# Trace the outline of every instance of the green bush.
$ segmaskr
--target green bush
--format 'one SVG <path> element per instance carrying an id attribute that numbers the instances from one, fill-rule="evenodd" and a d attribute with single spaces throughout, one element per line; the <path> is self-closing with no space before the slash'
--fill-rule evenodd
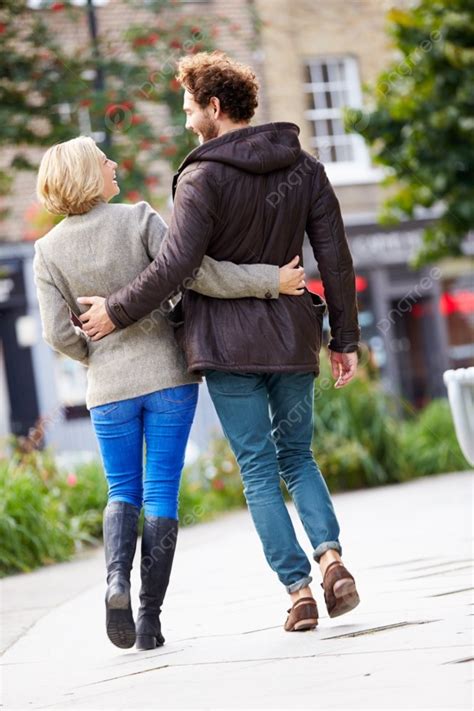
<path id="1" fill-rule="evenodd" d="M 239 469 L 234 456 L 225 439 L 216 439 L 211 442 L 209 450 L 192 465 L 185 469 L 180 489 L 179 502 L 179 510 L 180 522 L 183 526 L 214 517 L 217 513 L 245 506 L 245 501 Z"/>
<path id="2" fill-rule="evenodd" d="M 59 488 L 43 479 L 39 471 L 30 466 L 20 468 L 13 462 L 9 464 L 2 462 L 0 466 L 0 487 L 1 491 L 0 504 L 0 572 L 3 574 L 17 570 L 24 571 L 30 570 L 37 566 L 54 561 L 66 560 L 74 551 L 74 539 L 66 518 Z"/>
<path id="3" fill-rule="evenodd" d="M 103 510 L 107 502 L 107 483 L 101 464 L 97 462 L 79 466 L 76 473 L 71 473 L 67 476 L 60 477 L 61 485 L 68 514 L 74 527 L 82 541 L 94 542 L 102 537 L 102 522 Z M 73 485 L 68 484 L 68 477 L 72 477 L 77 482 Z"/>
<path id="4" fill-rule="evenodd" d="M 314 420 L 315 424 L 313 451 L 322 471 L 331 483 L 332 490 L 338 490 L 378 485 L 397 481 L 400 469 L 403 465 L 403 458 L 398 445 L 400 413 L 400 405 L 394 397 L 384 392 L 379 381 L 369 374 L 368 369 L 361 368 L 357 378 L 343 388 L 335 389 L 327 358 L 321 358 L 321 376 L 316 382 L 314 401 Z"/>
<path id="5" fill-rule="evenodd" d="M 18 571 L 29 571 L 40 565 L 69 559 L 84 543 L 94 543 L 98 541 L 102 528 L 102 511 L 106 501 L 107 489 L 101 468 L 96 465 L 79 466 L 75 472 L 60 472 L 55 465 L 52 453 L 36 451 L 25 453 L 14 451 L 9 457 L 0 461 L 0 575 Z"/>
<path id="6" fill-rule="evenodd" d="M 404 481 L 417 476 L 465 469 L 469 467 L 461 452 L 456 438 L 448 400 L 435 400 L 422 411 L 415 414 L 398 398 L 383 390 L 376 373 L 369 367 L 360 367 L 356 378 L 345 387 L 337 390 L 333 387 L 334 381 L 330 375 L 329 360 L 322 354 L 321 363 L 321 374 L 316 384 L 314 402 L 314 416 L 315 426 L 313 449 L 317 462 L 332 492 Z"/>
<path id="7" fill-rule="evenodd" d="M 355 440 L 342 441 L 338 435 L 328 435 L 324 443 L 324 447 L 318 447 L 316 460 L 331 492 L 349 490 L 385 483 L 390 480 L 385 471 L 374 459 L 369 450 L 361 443 Z"/>
<path id="8" fill-rule="evenodd" d="M 415 417 L 400 424 L 400 448 L 406 460 L 403 479 L 443 472 L 459 471 L 471 468 L 461 452 L 457 441 L 450 408 L 448 400 L 438 399 L 433 401 Z"/>

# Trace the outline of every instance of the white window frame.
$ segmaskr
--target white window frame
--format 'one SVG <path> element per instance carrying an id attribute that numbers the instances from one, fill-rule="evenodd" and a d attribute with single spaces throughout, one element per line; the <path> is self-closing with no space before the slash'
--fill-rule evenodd
<path id="1" fill-rule="evenodd" d="M 383 171 L 372 166 L 368 149 L 362 136 L 355 134 L 345 134 L 350 141 L 354 157 L 352 161 L 330 161 L 324 163 L 328 177 L 334 185 L 347 185 L 379 182 L 383 176 Z M 311 66 L 319 62 L 329 63 L 334 62 L 343 62 L 346 81 L 342 84 L 336 82 L 320 84 L 313 82 L 303 84 L 304 94 L 312 93 L 315 97 L 315 88 L 332 86 L 336 88 L 344 88 L 348 95 L 348 106 L 355 108 L 361 108 L 363 104 L 357 60 L 353 55 L 316 55 L 305 59 L 305 68 L 309 67 L 311 73 Z M 314 121 L 335 118 L 342 118 L 342 109 L 338 108 L 318 109 L 305 109 L 304 116 L 311 126 L 311 135 L 310 144 L 312 148 L 316 149 L 319 143 L 312 126 Z"/>

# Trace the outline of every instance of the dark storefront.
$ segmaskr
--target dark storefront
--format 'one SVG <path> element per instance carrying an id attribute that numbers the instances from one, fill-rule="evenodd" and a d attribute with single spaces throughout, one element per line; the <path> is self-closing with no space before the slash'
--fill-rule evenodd
<path id="1" fill-rule="evenodd" d="M 356 282 L 362 337 L 380 371 L 386 388 L 417 407 L 422 407 L 433 398 L 446 396 L 442 375 L 445 369 L 467 367 L 474 364 L 473 328 L 474 324 L 474 286 L 468 258 L 449 260 L 417 270 L 409 269 L 408 262 L 421 243 L 423 229 L 426 223 L 422 221 L 412 221 L 393 228 L 385 228 L 372 224 L 346 225 L 357 276 Z M 307 267 L 311 290 L 323 293 L 321 281 L 312 272 L 311 266 Z M 310 248 L 306 247 L 305 265 L 314 265 Z"/>
<path id="2" fill-rule="evenodd" d="M 23 259 L 19 256 L 0 258 L 0 355 L 2 359 L 9 405 L 9 415 L 11 432 L 16 435 L 26 435 L 38 418 L 39 412 L 31 347 L 24 335 L 28 317 L 28 307 L 23 264 Z"/>

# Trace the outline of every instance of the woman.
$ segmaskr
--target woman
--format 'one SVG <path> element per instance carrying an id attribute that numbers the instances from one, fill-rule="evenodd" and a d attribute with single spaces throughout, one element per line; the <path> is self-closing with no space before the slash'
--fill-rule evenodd
<path id="1" fill-rule="evenodd" d="M 156 257 L 167 225 L 147 203 L 108 205 L 108 201 L 120 192 L 115 173 L 118 164 L 107 158 L 90 137 L 79 137 L 49 148 L 41 161 L 37 186 L 38 198 L 51 213 L 67 217 L 35 244 L 34 272 L 45 340 L 56 350 L 82 363 L 88 369 L 86 402 L 96 434 L 109 487 L 108 502 L 104 512 L 104 542 L 107 572 L 106 627 L 109 638 L 118 647 L 129 648 L 136 642 L 139 649 L 150 649 L 164 644 L 159 617 L 171 571 L 178 528 L 178 492 L 185 450 L 197 402 L 199 377 L 187 372 L 184 355 L 176 343 L 171 323 L 158 312 L 127 329 L 115 331 L 109 338 L 94 343 L 70 320 L 77 315 L 77 298 L 82 294 L 107 295 L 129 282 Z M 236 265 L 204 258 L 200 275 L 191 288 L 213 298 L 267 297 L 301 292 L 302 269 L 269 265 Z M 130 574 L 137 541 L 137 524 L 142 504 L 145 512 L 142 542 L 140 607 L 135 627 L 130 600 Z M 145 482 L 142 476 L 143 440 L 146 445 Z"/>

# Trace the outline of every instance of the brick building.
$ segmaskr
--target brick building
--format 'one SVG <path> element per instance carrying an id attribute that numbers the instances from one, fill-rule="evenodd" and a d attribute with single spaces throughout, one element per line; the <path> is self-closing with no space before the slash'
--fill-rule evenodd
<path id="1" fill-rule="evenodd" d="M 399 0 L 395 3 L 381 0 L 334 0 L 317 3 L 306 0 L 256 0 L 256 7 L 262 23 L 260 41 L 266 120 L 288 120 L 300 125 L 302 145 L 311 152 L 317 149 L 340 201 L 356 269 L 362 334 L 380 367 L 387 387 L 415 406 L 421 406 L 432 398 L 446 394 L 441 375 L 446 368 L 464 367 L 473 363 L 474 349 L 469 341 L 473 323 L 473 298 L 468 259 L 452 260 L 418 271 L 409 269 L 408 260 L 420 243 L 422 230 L 434 213 L 420 212 L 415 219 L 388 229 L 377 225 L 377 215 L 385 193 L 380 185 L 384 172 L 372 164 L 369 152 L 361 137 L 344 133 L 341 108 L 362 106 L 367 101 L 362 86 L 373 84 L 381 70 L 397 58 L 386 31 L 386 12 L 392 6 L 410 6 L 409 0 Z M 310 249 L 305 252 L 306 271 L 313 276 L 312 289 L 321 290 Z"/>

